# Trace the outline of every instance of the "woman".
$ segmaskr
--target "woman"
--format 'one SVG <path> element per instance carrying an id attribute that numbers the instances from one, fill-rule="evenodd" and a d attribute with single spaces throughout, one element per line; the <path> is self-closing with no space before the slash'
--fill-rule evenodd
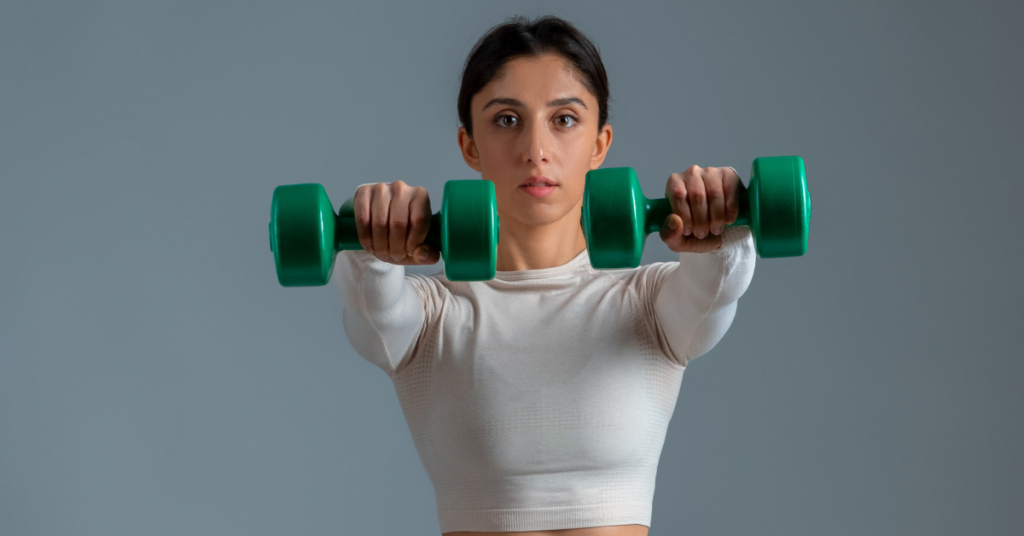
<path id="1" fill-rule="evenodd" d="M 355 216 L 363 251 L 341 253 L 338 273 L 345 297 L 344 327 L 355 350 L 391 376 L 417 449 L 435 489 L 441 530 L 446 534 L 526 533 L 530 535 L 615 536 L 647 535 L 657 464 L 686 363 L 709 350 L 725 333 L 752 275 L 755 253 L 748 228 L 723 226 L 736 220 L 739 179 L 732 168 L 693 167 L 670 176 L 665 187 L 675 212 L 667 218 L 660 239 L 680 255 L 678 263 L 659 263 L 630 270 L 597 271 L 590 267 L 580 220 L 586 171 L 600 167 L 612 142 L 612 128 L 607 122 L 608 83 L 598 52 L 587 38 L 562 19 L 548 17 L 533 21 L 517 19 L 494 28 L 479 41 L 466 62 L 458 104 L 461 123 L 457 138 L 465 162 L 495 186 L 500 225 L 496 279 L 483 282 L 451 282 L 440 273 L 429 277 L 405 273 L 401 265 L 436 263 L 440 254 L 424 244 L 431 212 L 427 191 L 398 182 L 360 186 L 355 196 Z"/>

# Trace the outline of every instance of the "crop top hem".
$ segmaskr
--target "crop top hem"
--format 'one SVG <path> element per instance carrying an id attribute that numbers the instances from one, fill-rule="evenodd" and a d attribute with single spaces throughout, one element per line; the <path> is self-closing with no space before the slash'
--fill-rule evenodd
<path id="1" fill-rule="evenodd" d="M 511 508 L 480 510 L 440 510 L 438 514 L 442 533 L 466 531 L 479 532 L 515 532 L 539 530 L 553 530 L 635 524 L 649 527 L 652 513 L 652 505 L 650 501 L 627 502 L 617 501 L 608 503 L 538 508 Z"/>

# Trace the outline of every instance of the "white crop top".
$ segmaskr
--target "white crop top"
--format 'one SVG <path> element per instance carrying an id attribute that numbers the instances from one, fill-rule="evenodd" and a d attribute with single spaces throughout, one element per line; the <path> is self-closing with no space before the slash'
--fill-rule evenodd
<path id="1" fill-rule="evenodd" d="M 737 302 L 752 278 L 755 256 L 749 228 L 735 227 L 725 229 L 723 248 L 708 254 L 681 253 L 678 262 L 657 263 L 626 270 L 600 271 L 592 268 L 585 250 L 566 265 L 540 270 L 498 272 L 494 280 L 482 282 L 451 282 L 441 274 L 429 276 L 406 274 L 403 267 L 383 262 L 363 251 L 340 252 L 334 274 L 344 290 L 344 328 L 355 351 L 390 375 L 419 455 L 434 487 L 441 531 L 529 531 L 650 523 L 657 465 L 686 364 L 715 346 L 732 322 Z"/>

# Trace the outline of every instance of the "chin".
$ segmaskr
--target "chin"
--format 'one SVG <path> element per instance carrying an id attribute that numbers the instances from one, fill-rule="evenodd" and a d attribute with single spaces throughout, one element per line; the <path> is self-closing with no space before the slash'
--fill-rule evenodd
<path id="1" fill-rule="evenodd" d="M 533 210 L 521 211 L 518 220 L 528 225 L 539 227 L 554 224 L 559 222 L 569 215 L 572 211 L 572 206 L 556 205 L 553 204 L 543 205 L 538 204 Z"/>

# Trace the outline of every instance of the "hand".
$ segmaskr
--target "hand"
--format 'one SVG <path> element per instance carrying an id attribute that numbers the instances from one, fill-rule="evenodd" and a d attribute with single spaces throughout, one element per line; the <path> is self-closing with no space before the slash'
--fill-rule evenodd
<path id="1" fill-rule="evenodd" d="M 424 188 L 410 186 L 399 180 L 388 184 L 380 183 L 363 185 L 358 188 L 354 197 L 354 215 L 359 241 L 364 250 L 375 255 L 381 260 L 392 264 L 407 265 L 434 264 L 439 260 L 440 252 L 424 243 L 430 226 L 431 212 L 428 192 Z"/>
<path id="2" fill-rule="evenodd" d="M 734 170 L 726 168 L 692 166 L 682 173 L 673 173 L 667 181 L 666 196 L 670 201 L 673 211 L 661 225 L 660 237 L 673 252 L 706 252 L 719 249 L 722 245 L 722 233 L 726 224 L 735 222 L 739 212 L 738 192 L 743 186 Z"/>

